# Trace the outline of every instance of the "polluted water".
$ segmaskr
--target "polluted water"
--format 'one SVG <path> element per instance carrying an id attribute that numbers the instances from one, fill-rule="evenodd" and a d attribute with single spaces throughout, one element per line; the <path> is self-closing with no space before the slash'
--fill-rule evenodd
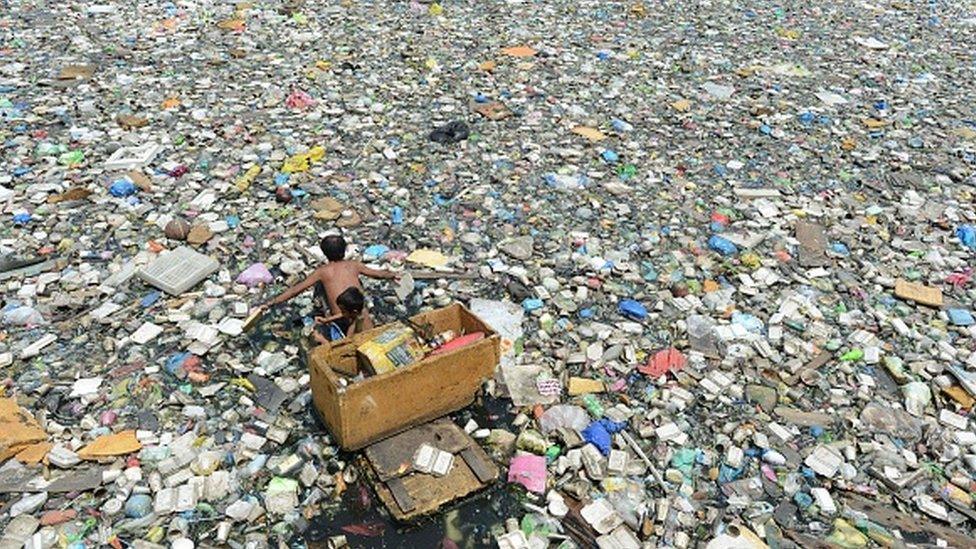
<path id="1" fill-rule="evenodd" d="M 976 4 L 969 0 L 782 1 L 410 0 L 0 1 L 0 549 L 266 547 L 731 548 L 976 547 L 976 318 Z M 315 275 L 361 273 L 362 304 L 328 311 Z M 345 250 L 322 242 L 341 235 Z"/>

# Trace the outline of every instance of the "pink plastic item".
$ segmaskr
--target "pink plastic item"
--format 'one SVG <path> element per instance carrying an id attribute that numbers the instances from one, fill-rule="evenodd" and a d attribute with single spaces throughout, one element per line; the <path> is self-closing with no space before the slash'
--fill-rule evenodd
<path id="1" fill-rule="evenodd" d="M 545 493 L 547 475 L 546 462 L 545 457 L 529 454 L 521 454 L 512 458 L 510 465 L 508 476 L 508 482 L 520 484 L 533 493 Z"/>
<path id="2" fill-rule="evenodd" d="M 274 279 L 267 267 L 262 263 L 255 263 L 239 274 L 236 280 L 237 283 L 250 287 L 272 283 Z"/>

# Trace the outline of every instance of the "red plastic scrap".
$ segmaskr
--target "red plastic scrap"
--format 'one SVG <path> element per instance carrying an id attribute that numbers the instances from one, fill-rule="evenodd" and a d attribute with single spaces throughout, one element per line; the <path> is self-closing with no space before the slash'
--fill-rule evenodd
<path id="1" fill-rule="evenodd" d="M 669 372 L 673 372 L 683 369 L 687 363 L 687 359 L 681 352 L 674 348 L 669 348 L 656 353 L 643 365 L 637 367 L 640 372 L 653 378 L 657 378 Z"/>

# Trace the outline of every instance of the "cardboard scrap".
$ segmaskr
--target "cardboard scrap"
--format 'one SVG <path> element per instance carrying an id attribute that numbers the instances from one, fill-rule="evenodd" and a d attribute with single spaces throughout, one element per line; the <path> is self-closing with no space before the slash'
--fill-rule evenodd
<path id="1" fill-rule="evenodd" d="M 895 295 L 900 298 L 933 307 L 941 307 L 943 304 L 943 297 L 941 289 L 924 285 L 919 283 L 910 282 L 903 279 L 897 279 L 895 286 Z"/>
<path id="2" fill-rule="evenodd" d="M 479 64 L 479 70 L 486 72 L 492 72 L 496 68 L 497 64 L 494 60 L 489 60 Z"/>
<path id="3" fill-rule="evenodd" d="M 799 243 L 799 261 L 802 266 L 806 267 L 821 266 L 829 263 L 829 259 L 825 253 L 828 245 L 828 241 L 823 226 L 815 223 L 799 220 L 795 228 L 795 235 Z"/>
<path id="4" fill-rule="evenodd" d="M 86 80 L 93 76 L 95 69 L 94 65 L 67 65 L 61 69 L 58 75 L 58 80 L 73 80 L 77 79 Z"/>
<path id="5" fill-rule="evenodd" d="M 314 211 L 313 216 L 317 219 L 329 221 L 335 220 L 341 217 L 342 213 L 347 207 L 337 200 L 331 197 L 325 197 L 313 200 L 310 204 Z"/>
<path id="6" fill-rule="evenodd" d="M 434 269 L 445 269 L 451 259 L 437 251 L 428 249 L 417 249 L 407 256 L 406 261 L 422 265 Z"/>
<path id="7" fill-rule="evenodd" d="M 229 31 L 241 32 L 245 30 L 245 20 L 237 18 L 223 20 L 217 23 L 218 28 Z"/>
<path id="8" fill-rule="evenodd" d="M 964 409 L 969 409 L 976 405 L 976 400 L 971 396 L 959 385 L 954 385 L 942 389 L 945 394 L 946 394 Z"/>
<path id="9" fill-rule="evenodd" d="M 47 441 L 47 435 L 29 412 L 19 407 L 13 398 L 0 398 L 0 462 L 20 453 L 28 447 L 38 443 Z"/>
<path id="10" fill-rule="evenodd" d="M 139 451 L 142 447 L 141 443 L 137 440 L 135 430 L 128 430 L 117 433 L 101 436 L 97 438 L 91 443 L 78 452 L 78 456 L 84 459 L 96 459 L 102 457 L 106 457 L 124 455 Z"/>
<path id="11" fill-rule="evenodd" d="M 599 130 L 595 128 L 584 126 L 575 126 L 572 130 L 572 132 L 582 136 L 592 141 L 600 141 L 606 138 L 606 135 Z"/>
<path id="12" fill-rule="evenodd" d="M 952 130 L 953 134 L 966 140 L 976 140 L 976 130 L 966 127 L 960 127 Z"/>
<path id="13" fill-rule="evenodd" d="M 672 108 L 679 112 L 687 112 L 691 108 L 692 102 L 687 99 L 681 99 L 671 103 Z"/>
<path id="14" fill-rule="evenodd" d="M 152 186 L 150 178 L 143 173 L 135 170 L 131 170 L 126 173 L 127 177 L 141 190 L 148 192 L 152 190 Z"/>
<path id="15" fill-rule="evenodd" d="M 116 123 L 124 129 L 128 130 L 140 128 L 147 126 L 149 123 L 149 119 L 133 115 L 125 114 L 120 114 L 116 116 Z"/>
<path id="16" fill-rule="evenodd" d="M 93 192 L 83 187 L 73 187 L 62 193 L 51 195 L 47 198 L 47 204 L 56 204 L 62 202 L 66 202 L 86 199 Z"/>
<path id="17" fill-rule="evenodd" d="M 490 103 L 480 104 L 473 109 L 483 116 L 491 120 L 502 120 L 513 115 L 512 111 L 507 108 L 503 103 L 497 102 L 492 102 Z"/>
<path id="18" fill-rule="evenodd" d="M 602 381 L 593 379 L 577 377 L 572 377 L 569 379 L 568 394 L 571 396 L 575 396 L 592 393 L 601 393 L 606 390 L 605 385 Z"/>
<path id="19" fill-rule="evenodd" d="M 44 489 L 51 493 L 63 493 L 74 492 L 97 489 L 102 484 L 102 475 L 105 468 L 93 466 L 73 470 L 59 477 L 51 479 L 51 482 Z"/>
<path id="20" fill-rule="evenodd" d="M 187 242 L 192 245 L 201 245 L 207 242 L 213 237 L 213 233 L 206 224 L 197 224 L 192 227 L 186 238 Z"/>
<path id="21" fill-rule="evenodd" d="M 531 57 L 537 54 L 537 51 L 527 46 L 515 46 L 511 47 L 505 48 L 502 51 L 503 54 L 514 57 L 522 58 Z"/>

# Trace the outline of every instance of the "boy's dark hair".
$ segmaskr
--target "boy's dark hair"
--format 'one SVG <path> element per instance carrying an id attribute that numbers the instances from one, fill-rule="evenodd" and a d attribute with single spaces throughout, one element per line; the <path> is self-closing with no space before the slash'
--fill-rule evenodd
<path id="1" fill-rule="evenodd" d="M 341 261 L 344 259 L 347 245 L 343 237 L 338 235 L 331 235 L 323 238 L 320 243 L 320 248 L 329 261 Z"/>
<path id="2" fill-rule="evenodd" d="M 365 303 L 365 298 L 362 292 L 357 287 L 350 287 L 345 290 L 337 297 L 336 302 L 341 311 L 359 314 L 364 309 Z"/>

